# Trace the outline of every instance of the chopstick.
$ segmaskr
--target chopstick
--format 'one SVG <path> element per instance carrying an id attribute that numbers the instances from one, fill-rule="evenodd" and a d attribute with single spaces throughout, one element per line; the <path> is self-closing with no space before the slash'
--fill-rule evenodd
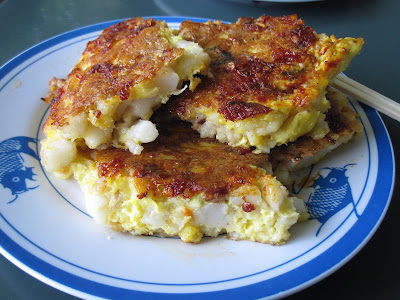
<path id="1" fill-rule="evenodd" d="M 400 122 L 400 104 L 363 85 L 352 79 L 342 74 L 338 74 L 331 82 L 330 85 L 338 90 L 351 97 L 363 103 L 396 120 Z"/>

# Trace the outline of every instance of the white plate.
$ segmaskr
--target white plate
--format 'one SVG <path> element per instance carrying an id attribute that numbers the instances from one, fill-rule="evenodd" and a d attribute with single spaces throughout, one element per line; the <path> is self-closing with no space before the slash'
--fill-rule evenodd
<path id="1" fill-rule="evenodd" d="M 28 141 L 42 138 L 41 128 L 48 106 L 39 99 L 48 91 L 47 82 L 52 76 L 65 77 L 78 59 L 87 42 L 97 37 L 101 30 L 116 22 L 108 22 L 75 30 L 50 39 L 22 53 L 0 69 L 0 182 L 0 250 L 3 255 L 31 275 L 54 287 L 79 297 L 126 298 L 137 296 L 172 298 L 187 296 L 214 298 L 234 296 L 240 298 L 279 297 L 291 294 L 320 280 L 339 268 L 362 248 L 377 228 L 388 206 L 394 183 L 394 161 L 392 148 L 386 129 L 376 111 L 352 101 L 351 105 L 360 115 L 365 128 L 361 137 L 331 154 L 314 167 L 299 175 L 299 182 L 304 182 L 306 177 L 314 178 L 320 173 L 319 187 L 296 187 L 304 198 L 318 204 L 321 192 L 344 207 L 334 209 L 335 214 L 326 221 L 321 218 L 294 225 L 289 243 L 279 247 L 244 241 L 236 242 L 227 240 L 224 236 L 216 238 L 205 238 L 200 245 L 185 244 L 178 239 L 135 236 L 113 232 L 95 224 L 85 210 L 81 193 L 76 182 L 58 180 L 44 171 L 37 157 L 38 145 Z M 171 27 L 177 27 L 186 17 L 162 17 Z"/>

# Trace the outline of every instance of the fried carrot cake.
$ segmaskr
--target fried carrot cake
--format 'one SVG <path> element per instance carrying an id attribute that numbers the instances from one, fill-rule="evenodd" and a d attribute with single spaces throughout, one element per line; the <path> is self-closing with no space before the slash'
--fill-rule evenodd
<path id="1" fill-rule="evenodd" d="M 275 146 L 289 143 L 306 134 L 316 140 L 325 136 L 330 131 L 324 114 L 329 110 L 329 101 L 325 98 L 326 89 L 330 80 L 348 66 L 353 57 L 359 53 L 363 43 L 363 39 L 347 38 L 340 39 L 322 34 L 318 34 L 295 15 L 280 17 L 240 18 L 236 23 L 226 24 L 219 21 L 202 23 L 186 21 L 181 24 L 180 35 L 185 39 L 198 43 L 210 56 L 212 60 L 210 70 L 213 76 L 208 78 L 204 78 L 195 91 L 185 91 L 167 104 L 169 111 L 183 120 L 191 122 L 194 129 L 198 130 L 202 137 L 215 137 L 220 141 L 235 147 L 255 147 L 255 151 L 268 153 Z"/>
<path id="2" fill-rule="evenodd" d="M 140 144 L 152 141 L 159 135 L 155 125 L 149 121 L 153 111 L 168 100 L 171 95 L 181 93 L 184 89 L 183 82 L 187 82 L 192 91 L 200 81 L 194 74 L 206 74 L 210 58 L 196 43 L 184 40 L 163 22 L 138 17 L 121 22 L 108 28 L 96 39 L 88 43 L 81 57 L 68 76 L 65 82 L 57 82 L 63 86 L 49 94 L 47 98 L 52 104 L 50 114 L 42 128 L 48 139 L 43 140 L 41 154 L 42 162 L 48 171 L 57 172 L 61 175 L 69 172 L 69 165 L 76 157 L 78 152 L 77 147 L 84 145 L 92 149 L 112 147 L 128 149 L 132 154 L 139 154 L 143 148 Z"/>
<path id="3" fill-rule="evenodd" d="M 157 124 L 161 135 L 153 142 L 143 145 L 144 149 L 140 155 L 135 155 L 124 149 L 111 147 L 103 150 L 82 149 L 78 150 L 78 158 L 71 165 L 74 175 L 84 192 L 88 211 L 96 222 L 110 227 L 115 230 L 141 235 L 179 236 L 184 242 L 199 243 L 203 236 L 216 236 L 226 232 L 229 239 L 254 241 L 276 245 L 284 244 L 290 236 L 289 228 L 298 221 L 306 219 L 307 215 L 305 204 L 301 199 L 289 195 L 287 190 L 272 174 L 267 154 L 255 154 L 243 148 L 233 148 L 212 138 L 202 138 L 185 122 L 170 122 L 166 124 Z"/>
<path id="4" fill-rule="evenodd" d="M 80 61 L 65 81 L 53 79 L 50 83 L 53 91 L 45 98 L 54 99 L 50 115 L 43 128 L 48 138 L 42 142 L 42 159 L 48 170 L 65 176 L 72 173 L 84 193 L 87 210 L 96 222 L 118 231 L 141 235 L 176 236 L 189 243 L 199 243 L 204 235 L 213 237 L 226 233 L 228 238 L 280 245 L 289 239 L 291 225 L 308 218 L 305 202 L 287 191 L 291 181 L 289 172 L 315 162 L 332 149 L 351 139 L 361 128 L 357 115 L 345 106 L 346 97 L 327 88 L 330 79 L 343 70 L 360 50 L 363 43 L 362 39 L 339 39 L 317 34 L 295 16 L 275 18 L 265 16 L 258 19 L 241 18 L 236 23 L 227 25 L 218 21 L 203 23 L 183 22 L 178 37 L 163 23 L 135 18 L 108 29 L 95 41 L 89 43 Z M 167 104 L 157 111 L 157 118 L 151 116 L 158 107 L 168 100 Z M 139 138 L 152 136 L 152 128 L 158 128 L 152 138 Z M 189 89 L 183 90 L 184 81 L 188 82 Z M 202 82 L 193 74 L 202 74 Z M 178 121 L 170 116 L 180 117 L 183 121 Z"/>

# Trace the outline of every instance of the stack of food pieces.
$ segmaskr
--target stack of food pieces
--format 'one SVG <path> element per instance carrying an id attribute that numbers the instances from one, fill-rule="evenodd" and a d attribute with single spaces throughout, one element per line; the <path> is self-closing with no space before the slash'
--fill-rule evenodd
<path id="1" fill-rule="evenodd" d="M 351 139 L 361 128 L 356 114 L 345 106 L 345 99 L 334 91 L 327 92 L 328 81 L 344 69 L 361 48 L 362 39 L 339 39 L 317 34 L 295 16 L 281 17 L 264 17 L 240 19 L 234 24 L 224 24 L 220 22 L 195 23 L 184 21 L 177 36 L 162 22 L 135 18 L 110 27 L 96 40 L 89 43 L 80 60 L 66 80 L 45 98 L 54 104 L 43 129 L 48 138 L 42 141 L 42 160 L 46 168 L 65 178 L 72 172 L 84 191 L 87 210 L 97 222 L 118 230 L 144 235 L 180 236 L 183 241 L 197 243 L 205 236 L 216 236 L 225 232 L 230 239 L 241 239 L 279 245 L 288 240 L 290 226 L 307 218 L 307 210 L 303 200 L 289 193 L 290 177 L 287 171 L 311 164 L 310 156 L 319 158 L 338 145 Z M 166 103 L 153 118 L 149 118 L 161 103 Z"/>

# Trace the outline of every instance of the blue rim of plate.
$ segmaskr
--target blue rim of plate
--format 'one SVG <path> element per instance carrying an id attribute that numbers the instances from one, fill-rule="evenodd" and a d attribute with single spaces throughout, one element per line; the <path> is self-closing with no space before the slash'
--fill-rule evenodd
<path id="1" fill-rule="evenodd" d="M 190 294 L 192 298 L 202 298 L 206 296 L 210 298 L 229 297 L 257 298 L 277 295 L 278 293 L 288 295 L 305 288 L 331 274 L 352 258 L 370 239 L 382 221 L 390 202 L 394 185 L 394 154 L 389 136 L 381 118 L 375 110 L 365 105 L 360 104 L 370 123 L 376 140 L 378 161 L 378 171 L 374 189 L 363 215 L 369 217 L 358 220 L 345 235 L 332 246 L 316 257 L 293 270 L 267 280 L 237 288 Z M 151 296 L 175 299 L 179 297 L 187 297 L 188 293 L 167 293 L 145 292 L 112 286 L 79 277 L 56 267 L 40 259 L 13 241 L 10 237 L 0 230 L 0 246 L 4 255 L 14 263 L 32 275 L 39 274 L 47 279 L 47 283 L 66 292 L 76 291 L 85 294 L 105 298 L 121 298 Z M 0 68 L 0 79 L 4 78 L 11 71 L 30 58 L 46 49 L 73 38 L 104 29 L 123 20 L 123 19 L 95 24 L 70 31 L 47 40 L 25 51 L 8 62 Z M 209 19 L 186 17 L 153 16 L 154 20 L 164 20 L 170 23 L 179 23 L 185 20 L 189 19 L 195 22 L 203 22 Z"/>

